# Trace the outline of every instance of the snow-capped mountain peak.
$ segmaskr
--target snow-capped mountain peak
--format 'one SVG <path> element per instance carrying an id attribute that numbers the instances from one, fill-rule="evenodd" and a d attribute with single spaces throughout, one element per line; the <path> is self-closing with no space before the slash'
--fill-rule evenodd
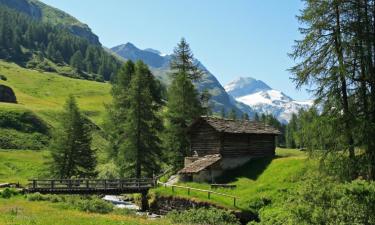
<path id="1" fill-rule="evenodd" d="M 273 89 L 263 82 L 259 80 L 252 78 L 245 78 L 241 77 L 231 82 L 225 86 L 226 91 L 231 95 L 238 101 L 249 106 L 256 112 L 263 114 L 271 114 L 277 118 L 280 122 L 286 123 L 289 121 L 293 113 L 297 113 L 301 109 L 307 109 L 313 105 L 313 101 L 296 101 L 282 92 L 277 90 Z"/>
<path id="2" fill-rule="evenodd" d="M 243 96 L 249 94 L 255 93 L 260 91 L 271 90 L 271 88 L 261 80 L 257 80 L 253 78 L 249 77 L 239 77 L 233 81 L 228 84 L 224 87 L 228 94 L 229 94 L 236 98 L 237 97 Z"/>

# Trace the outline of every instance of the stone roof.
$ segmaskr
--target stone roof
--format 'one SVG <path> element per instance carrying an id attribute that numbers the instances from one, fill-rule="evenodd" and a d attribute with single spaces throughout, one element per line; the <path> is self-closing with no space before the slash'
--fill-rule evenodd
<path id="1" fill-rule="evenodd" d="M 213 117 L 201 117 L 193 123 L 190 127 L 190 128 L 194 127 L 194 125 L 200 122 L 205 121 L 212 127 L 217 131 L 223 133 L 227 133 L 248 134 L 272 134 L 276 135 L 280 134 L 280 131 L 273 127 L 265 124 L 266 123 L 246 120 L 237 120 L 225 119 Z"/>
<path id="2" fill-rule="evenodd" d="M 222 158 L 220 154 L 215 154 L 211 155 L 207 155 L 200 158 L 188 165 L 178 172 L 180 174 L 187 174 L 198 173 L 203 170 L 217 162 Z"/>

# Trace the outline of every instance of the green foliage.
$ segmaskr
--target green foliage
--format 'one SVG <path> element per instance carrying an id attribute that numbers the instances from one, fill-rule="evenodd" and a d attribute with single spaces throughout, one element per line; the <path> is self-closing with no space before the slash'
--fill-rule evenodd
<path id="1" fill-rule="evenodd" d="M 113 160 L 110 161 L 104 164 L 99 165 L 97 169 L 98 173 L 98 179 L 118 179 L 120 176 L 119 168 L 117 166 L 114 162 Z"/>
<path id="2" fill-rule="evenodd" d="M 5 110 L 0 110 L 0 148 L 5 149 L 40 149 L 44 148 L 48 145 L 49 141 L 49 128 L 47 124 L 40 118 L 36 115 L 30 111 L 26 110 Z"/>
<path id="3" fill-rule="evenodd" d="M 44 134 L 48 134 L 48 125 L 36 115 L 33 112 L 29 111 L 23 111 L 5 110 L 1 110 L 0 113 L 0 127 L 5 128 L 14 129 L 20 131 L 32 133 L 32 132 L 36 132 Z"/>
<path id="4" fill-rule="evenodd" d="M 0 37 L 0 58 L 23 64 L 27 64 L 27 68 L 33 68 L 45 71 L 53 72 L 57 70 L 49 61 L 59 65 L 70 65 L 77 69 L 81 78 L 90 79 L 95 79 L 94 74 L 98 74 L 106 80 L 109 80 L 111 76 L 115 73 L 120 65 L 120 63 L 115 57 L 108 53 L 100 46 L 95 44 L 91 44 L 85 39 L 72 34 L 70 30 L 64 27 L 58 26 L 38 20 L 35 20 L 25 14 L 17 12 L 6 7 L 0 7 Z M 82 52 L 86 54 L 85 60 L 83 60 Z M 90 75 L 86 73 L 82 73 L 82 71 L 88 72 Z"/>
<path id="5" fill-rule="evenodd" d="M 234 215 L 227 211 L 214 208 L 204 209 L 206 208 L 199 208 L 197 209 L 191 209 L 181 212 L 173 211 L 167 214 L 167 218 L 171 220 L 173 223 L 184 224 L 189 224 L 210 225 L 236 225 L 241 224 Z"/>
<path id="6" fill-rule="evenodd" d="M 174 50 L 174 54 L 172 56 L 170 67 L 173 72 L 172 75 L 173 77 L 177 76 L 181 73 L 184 73 L 189 79 L 193 81 L 197 81 L 201 79 L 203 74 L 203 72 L 199 69 L 198 64 L 195 63 L 193 54 L 187 41 L 183 38 L 182 37 L 180 41 L 177 45 Z"/>
<path id="7" fill-rule="evenodd" d="M 95 175 L 96 159 L 95 153 L 91 148 L 91 131 L 80 111 L 73 96 L 70 96 L 67 101 L 65 107 L 65 111 L 61 118 L 61 124 L 54 135 L 50 147 L 53 160 L 51 164 L 51 168 L 53 175 L 59 178 L 69 178 L 73 176 L 84 177 L 89 177 Z"/>
<path id="8" fill-rule="evenodd" d="M 145 176 L 151 176 L 159 170 L 159 163 L 161 152 L 161 141 L 158 135 L 162 128 L 162 123 L 159 117 L 158 112 L 162 104 L 161 93 L 161 86 L 151 73 L 148 68 L 143 62 L 139 61 L 135 64 L 129 60 L 119 71 L 114 80 L 112 92 L 114 100 L 113 105 L 108 106 L 108 118 L 104 129 L 108 130 L 108 137 L 110 141 L 109 156 L 113 158 L 119 167 L 121 176 L 134 176 L 138 177 Z"/>
<path id="9" fill-rule="evenodd" d="M 257 122 L 261 122 L 271 126 L 277 129 L 281 132 L 281 134 L 277 136 L 276 143 L 277 146 L 281 147 L 285 147 L 285 133 L 286 125 L 281 123 L 278 119 L 271 114 L 265 115 L 266 114 L 262 114 L 260 118 L 258 114 L 256 114 L 254 120 Z"/>
<path id="10" fill-rule="evenodd" d="M 168 97 L 166 117 L 167 121 L 166 130 L 164 140 L 165 146 L 167 150 L 169 161 L 170 159 L 171 164 L 177 168 L 182 168 L 184 157 L 189 156 L 189 140 L 185 129 L 197 118 L 202 114 L 202 108 L 198 98 L 198 93 L 191 81 L 185 74 L 181 73 L 174 78 L 168 90 Z"/>
<path id="11" fill-rule="evenodd" d="M 0 74 L 0 80 L 7 81 L 7 77 L 4 75 Z"/>
<path id="12" fill-rule="evenodd" d="M 352 161 L 348 166 L 356 165 L 357 156 L 355 150 L 356 146 L 365 150 L 367 171 L 364 175 L 369 180 L 375 180 L 375 141 L 374 137 L 375 133 L 375 73 L 374 52 L 375 41 L 373 34 L 375 30 L 373 20 L 375 13 L 375 6 L 371 0 L 359 1 L 344 0 L 340 1 L 329 1 L 307 0 L 298 18 L 303 26 L 300 30 L 303 39 L 295 42 L 294 50 L 291 55 L 298 63 L 290 69 L 293 74 L 293 79 L 299 88 L 306 84 L 314 87 L 312 91 L 317 101 L 322 107 L 322 116 L 317 118 L 311 117 L 302 119 L 308 123 L 302 125 L 302 131 L 313 137 L 310 143 L 306 143 L 312 148 L 317 147 L 321 149 L 340 150 L 347 150 Z M 352 166 L 350 180 L 355 178 L 363 171 L 358 171 Z M 310 127 L 315 128 L 316 133 L 309 133 Z M 302 142 L 308 142 L 310 137 L 306 137 Z M 307 113 L 301 116 L 312 116 Z"/>
<path id="13" fill-rule="evenodd" d="M 110 203 L 96 197 L 89 197 L 69 196 L 47 195 L 43 195 L 39 193 L 35 193 L 31 194 L 28 194 L 26 197 L 28 201 L 48 201 L 54 203 L 64 203 L 69 207 L 78 209 L 78 210 L 86 212 L 99 213 L 105 214 L 113 211 L 113 204 Z"/>
<path id="14" fill-rule="evenodd" d="M 96 213 L 101 213 L 103 214 L 108 213 L 113 211 L 113 204 L 107 202 L 101 199 L 95 198 L 94 199 L 88 200 L 83 200 L 77 204 L 77 208 L 82 211 Z"/>
<path id="15" fill-rule="evenodd" d="M 10 197 L 15 196 L 19 194 L 19 193 L 16 189 L 10 188 L 6 188 L 1 192 L 0 193 L 0 197 L 7 199 L 12 198 Z"/>
<path id="16" fill-rule="evenodd" d="M 25 149 L 38 150 L 43 149 L 47 147 L 49 143 L 50 137 L 43 134 L 37 132 L 29 133 L 22 132 L 12 129 L 6 129 L 0 128 L 0 148 L 3 149 Z"/>

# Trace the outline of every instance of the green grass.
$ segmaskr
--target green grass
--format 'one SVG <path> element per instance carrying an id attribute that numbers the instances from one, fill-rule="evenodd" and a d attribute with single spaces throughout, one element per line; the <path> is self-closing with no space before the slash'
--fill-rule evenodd
<path id="1" fill-rule="evenodd" d="M 46 163 L 49 155 L 47 151 L 42 151 L 20 150 L 0 150 L 0 183 L 16 182 L 20 182 L 20 184 L 25 185 L 27 184 L 29 179 L 37 177 L 41 174 L 46 171 Z"/>
<path id="2" fill-rule="evenodd" d="M 275 158 L 261 158 L 253 160 L 241 167 L 225 173 L 221 178 L 220 182 L 238 185 L 236 189 L 230 190 L 222 188 L 216 189 L 214 191 L 236 196 L 238 197 L 237 202 L 237 208 L 245 210 L 249 209 L 252 202 L 262 197 L 268 198 L 274 202 L 281 201 L 284 192 L 292 190 L 303 175 L 307 168 L 311 167 L 312 162 L 308 160 L 304 152 L 290 149 L 277 149 Z M 175 195 L 192 198 L 199 200 L 212 202 L 221 205 L 233 208 L 233 200 L 229 198 L 212 194 L 209 201 L 206 193 L 191 191 L 190 195 L 187 194 L 187 190 L 181 189 L 176 189 L 173 193 L 170 187 L 160 187 L 154 191 L 162 195 Z M 210 185 L 207 183 L 199 183 L 189 182 L 187 183 L 181 183 L 178 185 L 210 190 Z"/>
<path id="3" fill-rule="evenodd" d="M 140 225 L 144 224 L 157 225 L 166 225 L 171 223 L 164 219 L 156 220 L 149 220 L 145 218 L 122 215 L 118 215 L 113 213 L 107 214 L 99 214 L 82 212 L 77 210 L 67 209 L 57 203 L 41 202 L 32 202 L 28 201 L 22 196 L 17 196 L 10 199 L 4 199 L 0 198 L 0 224 L 8 225 L 30 225 L 34 224 L 49 225 L 98 225 L 96 224 L 105 225 Z"/>
<path id="4" fill-rule="evenodd" d="M 104 103 L 111 103 L 110 88 L 110 84 L 92 81 L 82 80 L 70 78 L 58 75 L 55 73 L 41 72 L 20 67 L 18 65 L 0 60 L 0 74 L 7 76 L 7 81 L 0 80 L 0 84 L 4 84 L 11 87 L 15 92 L 19 104 L 0 103 L 0 109 L 17 110 L 27 109 L 34 112 L 51 125 L 57 124 L 57 116 L 61 110 L 67 97 L 72 94 L 76 97 L 79 106 L 87 116 L 97 124 L 101 124 L 103 119 Z"/>

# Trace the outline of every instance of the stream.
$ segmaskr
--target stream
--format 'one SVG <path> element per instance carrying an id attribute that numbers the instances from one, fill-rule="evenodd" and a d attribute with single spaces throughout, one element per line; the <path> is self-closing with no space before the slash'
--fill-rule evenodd
<path id="1" fill-rule="evenodd" d="M 153 213 L 147 212 L 140 212 L 140 207 L 131 201 L 124 201 L 122 198 L 122 196 L 112 195 L 105 195 L 102 199 L 106 201 L 111 202 L 117 208 L 128 209 L 132 210 L 137 211 L 136 214 L 139 215 L 144 215 L 151 219 L 154 219 L 159 218 L 162 216 Z"/>

